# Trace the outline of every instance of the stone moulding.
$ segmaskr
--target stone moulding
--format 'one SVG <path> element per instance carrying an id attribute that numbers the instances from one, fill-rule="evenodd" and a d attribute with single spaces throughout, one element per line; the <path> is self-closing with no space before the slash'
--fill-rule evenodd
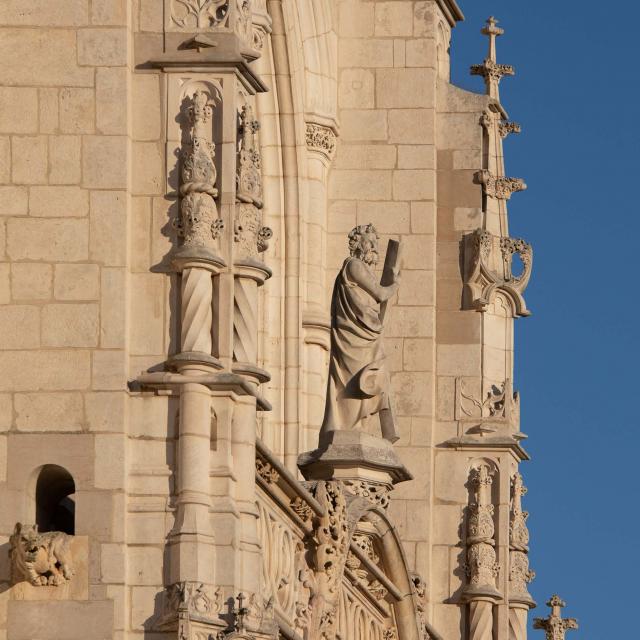
<path id="1" fill-rule="evenodd" d="M 482 185 L 484 193 L 489 197 L 499 200 L 509 200 L 512 194 L 518 192 L 526 190 L 527 186 L 523 179 L 493 175 L 489 170 L 481 170 L 476 173 L 475 178 L 476 182 Z"/>
<path id="2" fill-rule="evenodd" d="M 521 239 L 495 236 L 489 232 L 481 229 L 477 229 L 464 237 L 464 303 L 466 308 L 485 312 L 498 293 L 502 293 L 509 302 L 514 317 L 530 316 L 523 294 L 531 277 L 533 257 L 533 250 L 531 245 Z M 512 271 L 514 254 L 520 257 L 523 267 L 522 272 L 516 276 Z"/>
<path id="3" fill-rule="evenodd" d="M 256 478 L 259 484 L 266 493 L 288 513 L 292 516 L 293 520 L 299 519 L 307 526 L 314 516 L 321 516 L 324 512 L 323 508 L 306 488 L 291 473 L 265 445 L 261 440 L 256 439 Z"/>

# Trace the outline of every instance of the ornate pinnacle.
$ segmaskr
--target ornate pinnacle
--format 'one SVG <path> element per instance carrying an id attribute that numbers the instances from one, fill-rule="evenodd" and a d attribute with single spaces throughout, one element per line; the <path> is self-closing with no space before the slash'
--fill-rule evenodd
<path id="1" fill-rule="evenodd" d="M 497 27 L 497 20 L 492 16 L 488 18 L 485 27 L 481 30 L 481 34 L 489 36 L 489 48 L 487 57 L 482 64 L 474 65 L 471 66 L 471 74 L 484 76 L 487 94 L 499 101 L 499 82 L 503 76 L 511 76 L 515 75 L 515 71 L 512 65 L 497 64 L 496 42 L 496 38 L 505 32 L 502 28 Z"/>
<path id="2" fill-rule="evenodd" d="M 579 629 L 577 619 L 571 618 L 562 619 L 562 610 L 567 604 L 557 595 L 553 595 L 546 604 L 551 608 L 551 614 L 546 618 L 534 618 L 533 629 L 544 629 L 547 640 L 565 640 L 565 635 L 567 630 Z"/>

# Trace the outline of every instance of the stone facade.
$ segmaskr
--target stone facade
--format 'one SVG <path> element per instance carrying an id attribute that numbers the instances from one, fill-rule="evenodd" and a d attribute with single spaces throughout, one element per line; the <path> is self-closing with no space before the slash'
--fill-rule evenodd
<path id="1" fill-rule="evenodd" d="M 471 70 L 485 79 L 486 94 L 469 93 L 449 83 L 449 55 L 453 28 L 464 17 L 455 0 L 4 0 L 0 16 L 0 436 L 0 640 L 203 640 L 211 638 L 314 640 L 524 640 L 530 607 L 528 541 L 519 463 L 527 460 L 513 380 L 513 319 L 529 315 L 524 293 L 532 271 L 532 247 L 508 232 L 507 200 L 527 185 L 506 174 L 501 141 L 521 128 L 509 120 L 499 97 L 499 80 L 515 71 L 497 61 L 496 38 L 503 32 L 491 18 L 483 30 L 490 44 L 486 59 Z M 399 287 L 382 311 L 385 367 L 373 367 L 361 392 L 392 399 L 394 437 L 385 439 L 365 421 L 320 441 L 332 344 L 331 287 L 349 250 L 348 233 L 372 224 L 382 253 L 395 246 Z M 555 605 L 551 618 L 535 623 L 554 638 L 552 627 L 574 628 Z"/>

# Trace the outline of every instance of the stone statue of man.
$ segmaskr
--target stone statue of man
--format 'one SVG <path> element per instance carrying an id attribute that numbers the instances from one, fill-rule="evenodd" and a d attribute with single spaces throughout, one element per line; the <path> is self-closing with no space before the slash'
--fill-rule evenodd
<path id="1" fill-rule="evenodd" d="M 361 422 L 375 414 L 379 414 L 382 436 L 392 442 L 398 439 L 391 411 L 389 378 L 386 368 L 383 346 L 383 320 L 387 301 L 397 292 L 399 285 L 399 265 L 386 260 L 383 281 L 390 281 L 386 286 L 377 282 L 373 269 L 378 260 L 378 234 L 372 224 L 356 226 L 348 235 L 350 255 L 345 261 L 335 281 L 332 298 L 331 315 L 331 348 L 325 412 L 320 434 L 321 440 L 331 431 L 363 428 Z"/>

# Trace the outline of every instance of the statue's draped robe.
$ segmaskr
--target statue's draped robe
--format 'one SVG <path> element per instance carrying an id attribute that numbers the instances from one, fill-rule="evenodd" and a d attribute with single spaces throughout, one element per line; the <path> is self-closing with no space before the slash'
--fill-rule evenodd
<path id="1" fill-rule="evenodd" d="M 360 378 L 363 370 L 376 370 L 376 378 L 388 380 L 384 365 L 384 354 L 382 340 L 382 323 L 380 319 L 378 302 L 356 283 L 349 279 L 348 270 L 349 262 L 357 258 L 347 258 L 335 282 L 332 298 L 331 350 L 325 410 L 321 433 L 344 429 L 352 429 L 364 418 L 389 407 L 388 382 L 380 393 L 370 396 L 360 389 Z M 372 283 L 375 277 L 371 273 Z"/>

